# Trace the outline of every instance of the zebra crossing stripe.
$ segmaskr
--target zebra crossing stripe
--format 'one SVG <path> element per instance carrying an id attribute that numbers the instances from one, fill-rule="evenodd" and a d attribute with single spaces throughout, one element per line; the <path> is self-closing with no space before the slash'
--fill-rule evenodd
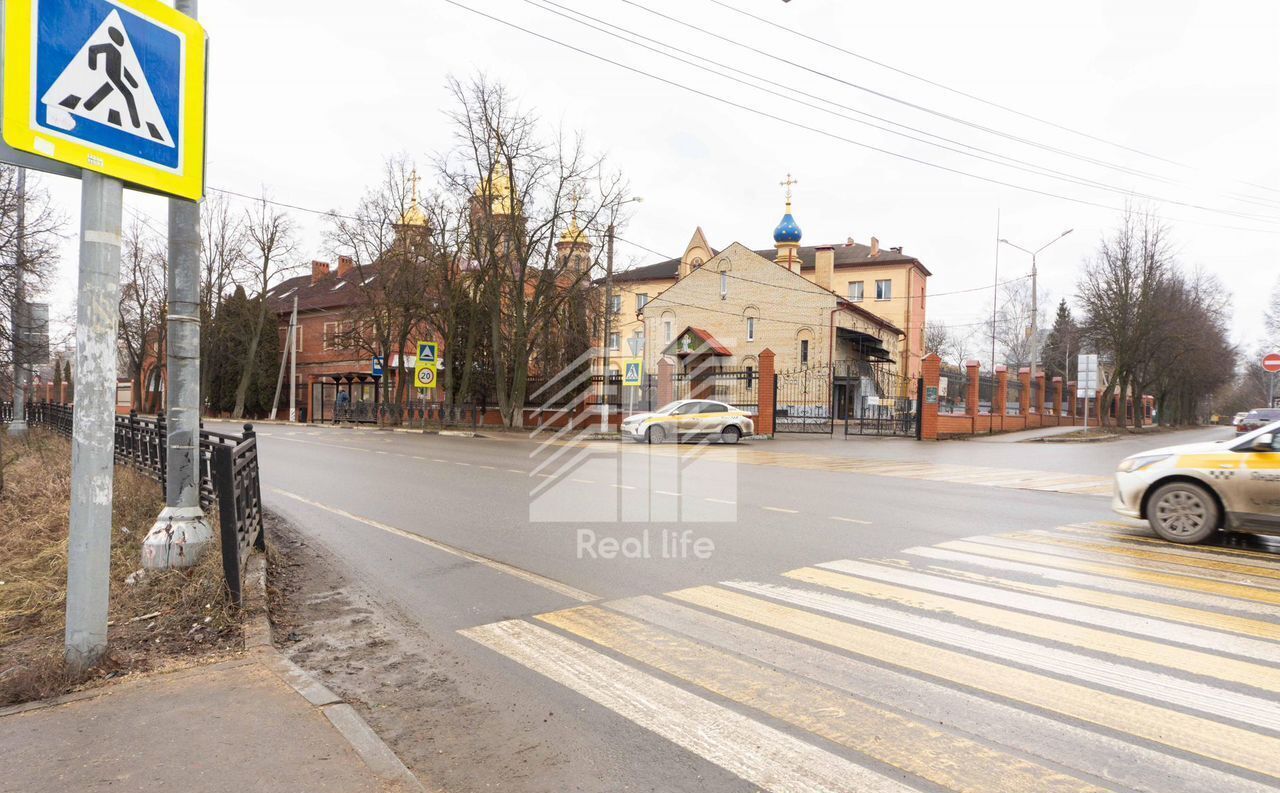
<path id="1" fill-rule="evenodd" d="M 1232 632 L 1252 637 L 1280 641 L 1280 624 L 1226 614 L 1213 613 L 1202 609 L 1157 602 L 1122 594 L 1105 593 L 1075 586 L 1038 584 L 971 574 L 956 570 L 932 570 L 932 574 L 947 573 L 951 577 L 1028 593 L 1143 615 L 1150 617 Z"/>
<path id="2" fill-rule="evenodd" d="M 1006 573 L 1020 573 L 1032 575 L 1047 580 L 1092 587 L 1120 593 L 1146 596 L 1224 610 L 1242 612 L 1266 616 L 1276 616 L 1276 609 L 1257 602 L 1187 590 L 1175 587 L 1131 581 L 1100 575 L 1056 569 L 1048 566 L 1000 559 L 937 547 L 919 546 L 907 549 L 902 553 L 937 561 L 961 563 Z M 944 570 L 958 575 L 959 571 L 950 568 L 930 566 L 930 570 Z"/>
<path id="3" fill-rule="evenodd" d="M 849 695 L 700 644 L 627 617 L 595 607 L 581 607 L 540 615 L 538 619 L 708 690 L 947 789 L 1007 793 L 1030 790 L 1046 793 L 1105 793 L 1103 788 L 989 747 L 972 739 L 945 732 L 864 702 Z"/>
<path id="4" fill-rule="evenodd" d="M 1093 775 L 1137 793 L 1199 793 L 1230 790 L 1236 793 L 1274 793 L 1273 787 L 1063 721 L 877 665 L 655 597 L 642 596 L 604 603 L 606 607 L 677 633 L 818 682 L 908 714 L 928 724 L 939 724 L 1061 766 L 1089 778 Z"/>
<path id="5" fill-rule="evenodd" d="M 463 630 L 459 633 L 582 695 L 646 729 L 764 789 L 776 793 L 828 793 L 838 791 L 877 793 L 910 793 L 914 789 L 626 665 L 550 631 L 523 621 L 513 620 Z"/>
<path id="6" fill-rule="evenodd" d="M 1101 685 L 1126 694 L 1153 699 L 1221 718 L 1235 720 L 1255 726 L 1280 731 L 1280 712 L 1271 699 L 1242 694 L 1121 663 L 1106 660 L 911 613 L 869 604 L 824 592 L 767 584 L 725 581 L 725 586 L 922 638 L 970 652 L 978 653 L 1089 683 Z M 807 582 L 841 589 L 843 575 L 808 568 L 802 571 Z"/>
<path id="7" fill-rule="evenodd" d="M 1076 684 L 841 621 L 720 588 L 705 586 L 669 593 L 673 598 L 919 673 L 1017 701 L 1262 774 L 1280 781 L 1280 739 Z"/>
<path id="8" fill-rule="evenodd" d="M 1184 644 L 1215 652 L 1225 652 L 1280 665 L 1280 645 L 1268 642 L 1207 629 L 1182 625 L 1039 596 L 1009 591 L 990 586 L 958 581 L 897 568 L 890 568 L 849 560 L 820 564 L 824 568 L 880 581 L 1029 612 L 1131 633 L 1159 640 Z"/>
<path id="9" fill-rule="evenodd" d="M 1147 547 L 1188 556 L 1256 564 L 1274 569 L 1276 565 L 1276 554 L 1245 549 L 1199 545 L 1195 546 L 1176 546 L 1160 538 L 1118 530 L 1114 527 L 1107 529 L 1077 524 L 1070 524 L 1058 527 L 1047 533 L 1081 537 L 1089 540 L 1126 547 Z M 1032 533 L 1046 533 L 1037 531 Z"/>
<path id="10" fill-rule="evenodd" d="M 1280 568 L 1273 564 L 1266 566 L 1260 559 L 1258 564 L 1221 561 L 1207 558 L 1191 549 L 1168 547 L 1156 550 L 1128 547 L 1116 541 L 1091 541 L 1054 536 L 1044 532 L 1019 532 L 1004 535 L 1011 538 L 1127 557 L 1147 561 L 1154 561 L 1191 566 L 1202 569 L 1280 580 Z"/>
<path id="11" fill-rule="evenodd" d="M 1140 563 L 1111 555 L 1081 551 L 999 537 L 984 537 L 976 536 L 957 541 L 942 542 L 938 547 L 965 550 L 1008 558 L 1016 558 L 1005 554 L 1017 553 L 1039 563 L 1070 569 L 1104 573 L 1126 579 L 1150 581 L 1201 591 L 1206 591 L 1265 603 L 1280 604 L 1280 589 L 1246 576 L 1200 570 L 1191 567 L 1153 562 Z"/>

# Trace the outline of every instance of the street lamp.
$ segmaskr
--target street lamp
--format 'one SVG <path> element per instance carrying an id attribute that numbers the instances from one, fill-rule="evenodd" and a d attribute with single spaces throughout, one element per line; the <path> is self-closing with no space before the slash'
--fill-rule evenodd
<path id="1" fill-rule="evenodd" d="M 1036 377 L 1036 362 L 1038 339 L 1037 316 L 1037 271 L 1036 258 L 1037 254 L 1064 237 L 1073 232 L 1074 229 L 1067 229 L 1058 236 L 1036 249 L 1031 250 L 1015 244 L 1002 237 L 998 242 L 1027 253 L 1031 256 L 1032 268 L 1031 275 L 1032 283 L 1031 306 L 1031 340 L 1030 363 L 1030 378 L 1033 383 Z M 1043 409 L 1043 405 L 1036 405 L 1037 413 Z"/>
<path id="2" fill-rule="evenodd" d="M 618 208 L 626 204 L 643 202 L 643 197 L 636 196 L 617 203 L 611 210 L 610 222 L 606 230 L 606 270 L 604 312 L 602 375 L 602 386 L 601 393 L 604 398 L 601 414 L 601 432 L 607 432 L 609 405 L 607 401 L 609 386 L 609 360 L 610 322 L 612 310 L 612 285 L 614 254 L 615 224 Z"/>

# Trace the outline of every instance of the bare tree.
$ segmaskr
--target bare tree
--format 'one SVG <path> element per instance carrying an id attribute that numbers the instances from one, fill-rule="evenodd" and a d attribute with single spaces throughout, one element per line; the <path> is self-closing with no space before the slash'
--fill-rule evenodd
<path id="1" fill-rule="evenodd" d="M 126 373 L 133 385 L 132 408 L 145 412 L 155 409 L 145 396 L 151 391 L 149 374 L 159 373 L 159 359 L 164 348 L 165 334 L 166 290 L 164 249 L 156 236 L 145 231 L 141 222 L 135 219 L 126 229 L 123 236 L 119 317 L 119 346 Z"/>
<path id="2" fill-rule="evenodd" d="M 246 231 L 244 215 L 232 209 L 229 201 L 222 194 L 212 193 L 203 203 L 201 213 L 201 252 L 200 313 L 202 326 L 205 330 L 201 335 L 201 358 L 204 363 L 211 359 L 210 351 L 220 342 L 212 332 L 213 320 L 224 297 L 240 281 L 253 275 L 247 271 L 250 264 L 249 249 L 250 241 Z M 201 365 L 201 393 L 203 402 L 209 393 L 213 367 Z"/>
<path id="3" fill-rule="evenodd" d="M 449 86 L 458 107 L 450 114 L 457 146 L 441 159 L 440 171 L 447 189 L 457 197 L 470 200 L 469 256 L 475 269 L 471 281 L 473 291 L 489 319 L 488 359 L 492 368 L 494 395 L 505 424 L 520 427 L 531 371 L 547 376 L 577 357 L 572 349 L 561 350 L 561 361 L 549 360 L 543 342 L 565 322 L 580 322 L 570 314 L 587 311 L 593 268 L 600 264 L 605 246 L 596 244 L 588 257 L 558 256 L 556 243 L 574 221 L 585 238 L 601 239 L 606 226 L 617 223 L 621 204 L 626 200 L 627 184 L 620 174 L 610 171 L 602 157 L 588 153 L 582 138 L 557 131 L 544 135 L 535 116 L 519 108 L 503 87 L 480 76 L 466 83 L 451 78 Z M 584 352 L 591 342 L 582 337 L 577 343 Z"/>
<path id="4" fill-rule="evenodd" d="M 258 201 L 245 214 L 245 233 L 249 241 L 251 264 L 245 268 L 251 275 L 251 281 L 256 293 L 253 298 L 256 309 L 248 345 L 244 352 L 232 418 L 238 420 L 243 418 L 246 397 L 254 372 L 258 349 L 269 313 L 268 290 L 293 267 L 290 258 L 294 249 L 294 225 L 290 216 L 277 209 L 263 198 Z M 276 333 L 274 322 L 269 332 Z"/>
<path id="5" fill-rule="evenodd" d="M 1000 307 L 996 315 L 995 336 L 997 343 L 997 356 L 1015 373 L 1022 367 L 1030 365 L 1034 347 L 1031 326 L 1032 304 L 1032 291 L 1030 281 L 1026 279 L 1019 279 L 1002 284 Z M 1044 309 L 1047 304 L 1047 294 L 1042 290 L 1038 298 L 1041 304 L 1037 307 L 1040 316 L 1044 316 Z"/>
<path id="6" fill-rule="evenodd" d="M 1106 405 L 1117 392 L 1127 398 L 1143 385 L 1140 379 L 1143 362 L 1160 331 L 1162 285 L 1171 272 L 1172 259 L 1166 227 L 1151 213 L 1127 209 L 1112 236 L 1102 240 L 1092 261 L 1086 263 L 1078 286 L 1079 300 L 1086 314 L 1083 330 L 1092 347 L 1110 360 L 1113 375 L 1105 387 L 1102 401 Z M 1117 420 L 1120 427 L 1128 424 L 1124 411 L 1120 411 Z"/>
<path id="7" fill-rule="evenodd" d="M 1271 346 L 1273 352 L 1280 347 L 1280 278 L 1278 278 L 1272 290 L 1268 305 L 1264 315 L 1265 329 L 1267 336 L 1266 342 Z"/>
<path id="8" fill-rule="evenodd" d="M 20 202 L 18 168 L 0 163 L 0 393 L 9 393 L 12 386 L 13 318 L 17 300 L 16 289 L 18 268 L 22 271 L 23 289 L 26 301 L 45 291 L 52 279 L 59 256 L 65 217 L 53 207 L 46 190 L 36 174 L 28 172 L 26 179 L 23 229 L 20 235 L 17 221 Z"/>

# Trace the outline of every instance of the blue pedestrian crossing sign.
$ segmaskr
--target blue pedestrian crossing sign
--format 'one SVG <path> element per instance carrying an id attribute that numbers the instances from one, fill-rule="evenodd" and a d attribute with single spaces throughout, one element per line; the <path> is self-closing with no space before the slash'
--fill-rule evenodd
<path id="1" fill-rule="evenodd" d="M 640 386 L 642 381 L 643 373 L 643 366 L 642 359 L 637 358 L 623 360 L 623 366 L 622 385 L 627 386 Z"/>
<path id="2" fill-rule="evenodd" d="M 435 366 L 438 362 L 438 357 L 437 353 L 438 347 L 436 342 L 428 342 L 420 341 L 417 345 L 417 363 Z"/>
<path id="3" fill-rule="evenodd" d="M 3 83 L 3 137 L 6 148 L 116 177 L 136 187 L 196 200 L 203 196 L 206 36 L 198 22 L 157 0 L 4 0 Z M 66 172 L 60 167 L 48 167 L 55 172 Z"/>

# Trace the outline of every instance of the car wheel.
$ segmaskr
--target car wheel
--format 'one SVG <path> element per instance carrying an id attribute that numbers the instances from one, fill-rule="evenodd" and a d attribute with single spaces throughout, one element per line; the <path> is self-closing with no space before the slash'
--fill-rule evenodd
<path id="1" fill-rule="evenodd" d="M 1219 511 L 1215 500 L 1208 490 L 1197 484 L 1186 482 L 1173 482 L 1159 487 L 1151 497 L 1147 509 L 1149 524 L 1159 536 L 1169 541 L 1182 544 L 1194 544 L 1204 542 L 1217 531 L 1219 522 Z"/>
<path id="2" fill-rule="evenodd" d="M 652 425 L 646 429 L 645 434 L 646 442 L 652 444 L 660 444 L 664 442 L 666 438 L 666 432 L 664 428 L 659 425 Z"/>
<path id="3" fill-rule="evenodd" d="M 740 429 L 737 426 L 731 425 L 724 428 L 721 432 L 721 442 L 728 444 L 736 444 L 740 439 L 742 434 Z"/>

